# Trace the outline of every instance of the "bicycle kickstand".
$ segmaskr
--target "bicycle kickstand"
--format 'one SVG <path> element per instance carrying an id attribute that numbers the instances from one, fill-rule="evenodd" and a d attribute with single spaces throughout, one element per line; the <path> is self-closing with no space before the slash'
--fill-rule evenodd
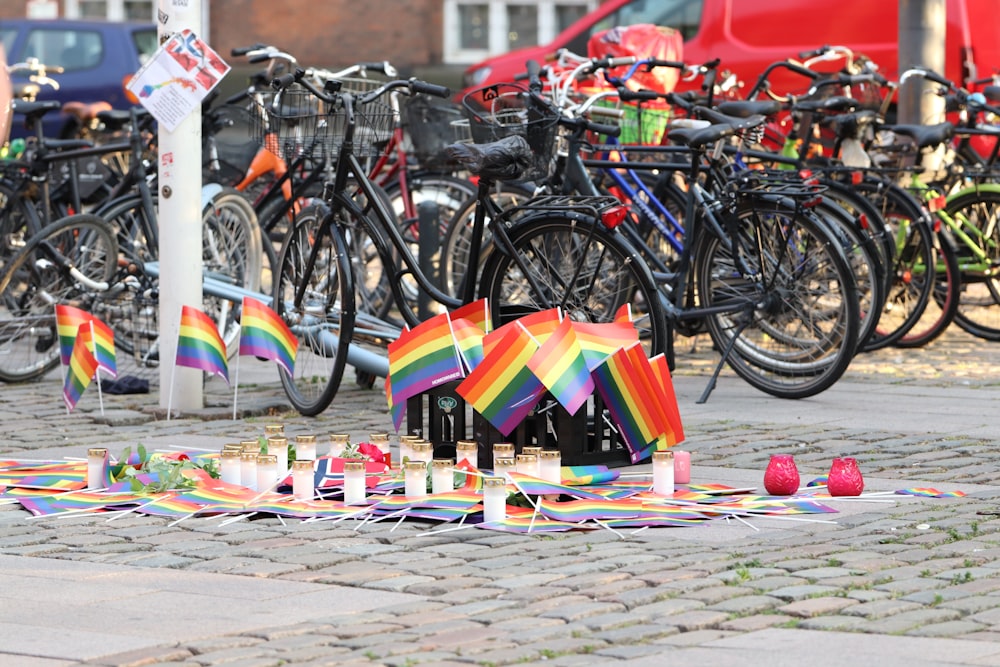
<path id="1" fill-rule="evenodd" d="M 703 404 L 707 402 L 709 396 L 716 386 L 717 379 L 729 355 L 732 351 L 739 336 L 742 332 L 750 323 L 752 318 L 747 317 L 743 323 L 738 326 L 723 352 L 720 360 L 702 394 L 696 402 L 698 404 Z"/>

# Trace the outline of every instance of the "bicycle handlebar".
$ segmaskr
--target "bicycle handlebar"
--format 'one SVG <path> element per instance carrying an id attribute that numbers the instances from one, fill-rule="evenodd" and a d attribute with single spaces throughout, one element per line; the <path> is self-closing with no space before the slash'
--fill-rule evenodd
<path id="1" fill-rule="evenodd" d="M 259 42 L 249 46 L 232 48 L 230 52 L 232 56 L 237 57 L 247 55 L 249 52 L 267 48 L 265 44 Z"/>
<path id="2" fill-rule="evenodd" d="M 361 104 L 365 104 L 392 90 L 403 88 L 408 88 L 410 93 L 421 93 L 443 98 L 449 97 L 451 92 L 448 87 L 430 83 L 411 78 L 407 80 L 398 80 L 388 81 L 376 89 L 363 95 L 352 96 Z M 280 76 L 272 80 L 271 85 L 273 89 L 280 92 L 287 88 L 294 83 L 298 83 L 320 99 L 329 103 L 335 102 L 338 96 L 337 94 L 331 95 L 320 89 L 306 77 L 307 71 L 299 68 L 295 72 Z"/>

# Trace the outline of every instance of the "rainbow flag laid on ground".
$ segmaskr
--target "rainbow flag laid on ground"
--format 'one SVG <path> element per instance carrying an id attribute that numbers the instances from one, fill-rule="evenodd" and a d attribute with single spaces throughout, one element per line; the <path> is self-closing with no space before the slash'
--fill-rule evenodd
<path id="1" fill-rule="evenodd" d="M 95 375 L 98 365 L 93 353 L 87 349 L 85 338 L 78 331 L 72 351 L 64 384 L 63 393 L 64 401 L 69 411 L 73 410 L 79 399 Z M 80 329 L 88 327 L 88 323 L 80 324 Z"/>
<path id="2" fill-rule="evenodd" d="M 389 372 L 392 388 L 392 404 L 396 405 L 411 397 L 431 389 L 445 382 L 463 377 L 465 373 L 452 331 L 448 313 L 441 313 L 419 324 L 411 329 L 404 329 L 398 338 L 388 345 Z"/>
<path id="3" fill-rule="evenodd" d="M 190 306 L 183 306 L 181 317 L 176 359 L 177 365 L 198 369 L 222 377 L 229 384 L 226 347 L 213 320 L 203 312 Z"/>
<path id="4" fill-rule="evenodd" d="M 559 403 L 571 414 L 575 414 L 594 392 L 594 384 L 581 348 L 577 340 L 572 321 L 567 317 L 557 326 L 555 330 L 530 358 L 527 365 L 539 380 Z"/>
<path id="5" fill-rule="evenodd" d="M 89 313 L 77 307 L 60 304 L 55 304 L 55 312 L 57 333 L 59 340 L 61 364 L 65 366 L 69 364 L 77 335 L 82 324 L 91 320 L 93 316 Z"/>
<path id="6" fill-rule="evenodd" d="M 275 361 L 291 376 L 294 371 L 294 364 L 298 346 L 298 340 L 282 319 L 271 309 L 263 303 L 250 297 L 244 297 L 242 307 L 239 353 L 242 356 L 248 355 Z"/>

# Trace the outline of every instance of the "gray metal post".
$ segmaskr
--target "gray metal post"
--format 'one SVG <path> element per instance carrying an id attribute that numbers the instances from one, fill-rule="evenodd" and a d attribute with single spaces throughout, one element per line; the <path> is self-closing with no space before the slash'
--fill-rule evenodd
<path id="1" fill-rule="evenodd" d="M 900 73 L 913 66 L 922 66 L 943 74 L 945 69 L 946 0 L 899 0 L 899 19 L 898 60 Z M 940 97 L 924 94 L 927 86 L 922 79 L 913 76 L 898 91 L 898 122 L 916 124 L 943 121 L 944 101 Z"/>
<path id="2" fill-rule="evenodd" d="M 418 263 L 421 272 L 432 279 L 433 284 L 438 285 L 435 257 L 440 253 L 439 208 L 435 201 L 424 201 L 418 204 L 418 229 L 419 233 L 418 250 Z M 422 290 L 418 290 L 418 316 L 423 321 L 434 315 L 431 306 L 431 298 Z"/>

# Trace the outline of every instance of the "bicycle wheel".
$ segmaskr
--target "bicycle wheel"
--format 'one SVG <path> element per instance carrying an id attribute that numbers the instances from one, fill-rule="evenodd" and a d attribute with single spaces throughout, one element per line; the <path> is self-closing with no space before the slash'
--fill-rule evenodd
<path id="1" fill-rule="evenodd" d="M 933 273 L 934 285 L 932 297 L 927 303 L 920 318 L 895 343 L 896 347 L 905 348 L 922 347 L 939 337 L 954 320 L 959 306 L 961 283 L 959 263 L 953 243 L 943 230 L 934 237 L 931 259 L 936 269 Z M 923 272 L 923 276 L 918 273 L 917 280 L 925 280 L 928 272 Z"/>
<path id="2" fill-rule="evenodd" d="M 94 313 L 93 303 L 101 296 L 71 273 L 70 266 L 86 278 L 98 282 L 109 283 L 117 270 L 118 251 L 114 233 L 102 219 L 93 215 L 81 214 L 57 221 L 29 239 L 21 249 L 9 260 L 0 276 L 0 381 L 19 382 L 41 377 L 60 363 L 60 348 L 54 308 L 56 304 L 72 305 Z"/>
<path id="3" fill-rule="evenodd" d="M 496 245 L 484 263 L 479 295 L 488 298 L 495 325 L 499 326 L 529 313 L 559 306 L 567 316 L 576 321 L 605 322 L 612 321 L 619 307 L 632 303 L 634 323 L 648 357 L 666 351 L 668 335 L 664 309 L 655 283 L 646 265 L 637 253 L 619 236 L 601 225 L 569 216 L 527 216 L 506 231 L 515 254 L 509 254 Z"/>
<path id="4" fill-rule="evenodd" d="M 326 217 L 318 227 L 314 218 L 298 217 L 284 240 L 275 283 L 272 307 L 297 337 L 299 344 L 292 375 L 279 366 L 279 376 L 285 392 L 294 408 L 305 416 L 315 416 L 327 408 L 338 390 L 346 364 L 348 345 L 353 331 L 356 309 L 353 277 L 346 243 L 336 220 Z M 348 218 L 358 213 L 343 211 L 342 215 Z M 314 263 L 310 266 L 309 261 L 315 251 Z"/>
<path id="5" fill-rule="evenodd" d="M 712 340 L 720 351 L 730 350 L 725 360 L 736 373 L 759 390 L 783 398 L 803 398 L 820 393 L 836 382 L 847 368 L 856 349 L 859 314 L 859 304 L 852 273 L 836 239 L 821 221 L 774 200 L 752 199 L 738 206 L 738 256 L 727 240 L 710 234 L 701 234 L 695 253 L 695 273 L 702 306 L 707 308 L 731 306 L 721 313 L 708 315 L 707 324 Z M 737 255 L 745 264 L 746 271 L 738 269 Z"/>
<path id="6" fill-rule="evenodd" d="M 1000 192 L 989 190 L 979 190 L 966 192 L 948 200 L 943 212 L 961 226 L 960 233 L 969 240 L 957 245 L 961 282 L 960 298 L 954 320 L 959 327 L 973 335 L 989 341 L 1000 341 L 1000 235 Z"/>

